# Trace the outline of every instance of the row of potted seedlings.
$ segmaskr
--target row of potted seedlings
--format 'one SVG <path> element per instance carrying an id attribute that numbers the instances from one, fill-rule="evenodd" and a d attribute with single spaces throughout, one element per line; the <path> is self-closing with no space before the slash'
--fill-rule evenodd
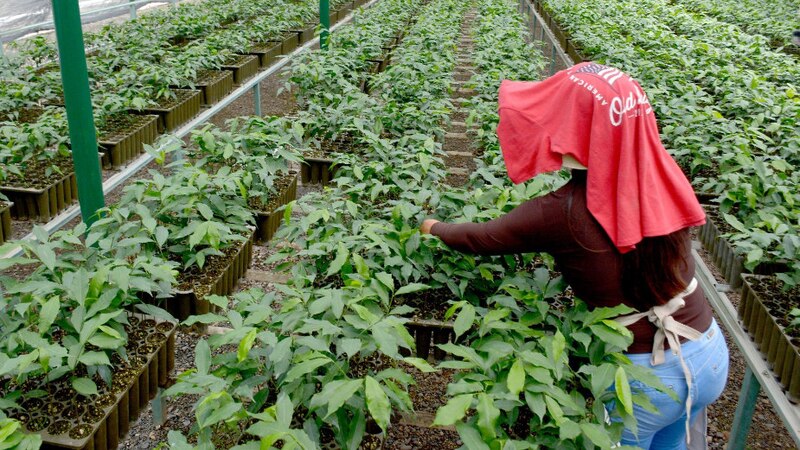
<path id="1" fill-rule="evenodd" d="M 374 76 L 388 67 L 392 52 L 400 42 L 405 31 L 415 21 L 415 13 L 424 1 L 383 1 L 372 8 L 369 15 L 357 18 L 353 25 L 337 32 L 331 37 L 328 51 L 308 53 L 298 58 L 287 71 L 290 81 L 295 89 L 297 102 L 306 109 L 307 114 L 296 118 L 301 123 L 311 121 L 306 138 L 316 140 L 317 150 L 304 156 L 307 163 L 301 170 L 301 178 L 304 183 L 328 185 L 335 171 L 330 154 L 338 152 L 353 152 L 360 145 L 351 134 L 337 124 L 331 123 L 325 130 L 313 124 L 319 121 L 314 116 L 324 113 L 333 123 L 350 113 L 341 109 L 341 99 L 353 95 L 366 100 Z"/>
<path id="2" fill-rule="evenodd" d="M 250 55 L 241 67 L 215 66 L 226 70 L 196 71 L 221 59 L 218 55 L 231 55 L 238 50 L 246 54 L 249 47 L 263 40 L 279 39 L 279 54 L 291 52 L 300 42 L 301 33 L 289 32 L 282 35 L 276 25 L 286 30 L 306 21 L 313 21 L 313 5 L 297 5 L 281 10 L 280 5 L 262 5 L 256 11 L 271 11 L 272 15 L 248 16 L 247 23 L 208 35 L 196 48 L 189 45 L 172 50 L 154 51 L 152 41 L 142 42 L 142 36 L 152 39 L 152 27 L 136 22 L 106 29 L 100 36 L 88 39 L 96 48 L 90 57 L 90 68 L 96 81 L 94 100 L 100 134 L 99 141 L 105 167 L 117 168 L 142 152 L 143 144 L 150 144 L 155 140 L 154 125 L 161 132 L 172 130 L 198 113 L 201 105 L 214 103 L 229 93 L 236 80 L 242 81 L 256 72 L 260 62 L 271 64 L 278 55 L 278 48 L 273 47 L 270 58 Z M 66 120 L 62 107 L 48 107 L 51 111 L 32 123 L 20 127 L 13 116 L 3 127 L 3 145 L 11 154 L 1 174 L 3 191 L 16 200 L 12 212 L 16 217 L 47 221 L 70 204 L 75 197 L 71 195 L 59 195 L 57 190 L 72 194 L 74 186 L 63 185 L 73 179 L 66 141 Z M 19 82 L 27 91 L 31 102 L 64 103 L 60 99 L 60 77 L 52 72 L 48 72 L 41 80 L 34 76 Z M 16 64 L 8 64 L 3 71 L 16 79 L 24 78 L 15 73 L 35 70 L 25 66 L 23 61 L 55 56 L 55 51 L 37 39 L 28 50 L 21 52 Z M 126 58 L 120 58 L 117 47 L 109 45 L 105 38 L 122 36 L 119 29 L 124 29 L 127 43 L 145 44 Z M 334 10 L 339 15 L 361 3 L 349 2 Z M 141 56 L 146 52 L 155 53 L 166 59 L 149 61 Z M 126 110 L 158 116 L 156 126 L 154 117 L 125 114 Z M 241 29 L 252 29 L 241 47 Z M 29 187 L 31 180 L 43 179 L 42 186 Z M 290 11 L 302 7 L 306 15 L 298 16 Z M 314 23 L 303 26 L 305 30 L 315 30 Z M 163 69 L 165 65 L 173 68 L 172 74 Z M 191 87 L 192 90 L 174 89 L 178 86 Z M 173 20 L 185 19 L 185 15 L 178 14 Z M 195 11 L 200 5 L 195 5 L 186 11 Z M 260 28 L 254 25 L 254 20 L 263 23 Z M 52 93 L 35 98 L 36 93 Z"/>
<path id="3" fill-rule="evenodd" d="M 328 287 L 313 288 L 313 282 L 307 277 L 297 277 L 296 282 L 285 288 L 281 308 L 255 305 L 276 301 L 275 294 L 241 295 L 234 299 L 235 310 L 226 317 L 208 318 L 215 321 L 229 320 L 234 329 L 225 335 L 208 339 L 213 349 L 225 343 L 237 343 L 246 330 L 239 330 L 242 320 L 232 318 L 243 317 L 247 323 L 258 328 L 254 335 L 278 335 L 278 342 L 257 338 L 247 359 L 225 353 L 214 358 L 213 375 L 229 380 L 225 389 L 245 414 L 233 412 L 224 430 L 246 429 L 239 444 L 244 448 L 253 448 L 264 442 L 302 443 L 309 447 L 376 448 L 380 446 L 380 437 L 370 434 L 371 427 L 387 429 L 390 420 L 392 407 L 409 412 L 411 404 L 407 392 L 408 376 L 397 370 L 398 362 L 413 346 L 401 319 L 385 313 L 375 303 L 377 295 L 403 296 L 411 294 L 420 288 L 413 285 L 397 288 L 389 273 L 376 273 L 363 289 Z M 427 23 L 418 33 L 427 36 L 426 41 L 435 37 L 432 25 L 447 26 L 448 36 L 456 36 L 463 6 L 442 0 L 434 2 L 420 13 Z M 329 221 L 333 228 L 338 220 L 332 215 L 357 208 L 375 209 L 367 203 L 354 198 L 345 207 L 339 193 L 327 197 L 332 203 L 321 208 L 311 205 L 299 204 L 294 208 L 309 209 L 311 213 L 298 221 L 299 227 L 306 228 Z M 240 378 L 231 375 L 244 369 L 244 363 L 258 373 L 265 388 L 273 378 L 277 388 L 266 403 L 256 395 L 250 404 L 239 386 L 254 375 Z M 371 258 L 347 255 L 341 265 L 353 268 L 351 260 L 370 267 L 359 268 L 361 274 L 371 273 L 375 263 Z M 176 394 L 195 386 L 192 373 L 187 373 L 169 394 Z M 267 320 L 251 321 L 252 312 L 267 310 L 272 316 Z M 406 362 L 430 370 L 429 366 L 421 360 L 405 357 Z M 204 442 L 205 424 L 199 424 L 198 445 Z M 175 448 L 180 448 L 181 439 L 173 433 L 169 442 Z M 349 163 L 335 180 L 340 180 L 350 169 Z M 197 368 L 204 373 L 210 369 L 201 363 Z M 412 54 L 415 47 L 401 50 Z M 365 183 L 370 178 L 362 178 L 358 185 Z M 328 328 L 322 323 L 329 323 L 336 328 Z M 288 227 L 295 229 L 295 220 Z M 285 227 L 279 234 L 285 237 Z M 451 59 L 453 50 L 448 46 Z"/>
<path id="4" fill-rule="evenodd" d="M 0 310 L 4 311 L 0 336 L 0 384 L 3 413 L 22 424 L 28 432 L 39 432 L 45 444 L 75 448 L 115 448 L 127 431 L 129 423 L 165 383 L 174 363 L 174 322 L 167 310 L 183 318 L 212 311 L 207 298 L 214 293 L 229 294 L 252 258 L 253 214 L 247 200 L 254 201 L 263 209 L 280 207 L 276 181 L 288 173 L 287 163 L 300 160 L 273 141 L 263 141 L 263 134 L 240 135 L 249 154 L 224 155 L 230 166 L 220 165 L 221 149 L 198 144 L 208 154 L 197 160 L 172 163 L 168 177 L 154 172 L 151 179 L 140 180 L 127 187 L 120 202 L 99 212 L 101 217 L 87 230 L 84 225 L 49 236 L 36 228 L 37 241 L 12 243 L 22 246 L 26 257 L 4 260 L 2 268 L 28 264 L 36 266 L 32 274 L 20 280 L 4 278 Z M 208 131 L 194 135 L 199 143 L 207 135 Z M 131 307 L 149 315 L 133 314 Z M 49 392 L 54 402 L 42 400 Z M 176 141 L 168 151 L 182 145 Z"/>
<path id="5" fill-rule="evenodd" d="M 676 10 L 674 14 L 658 14 L 666 25 L 684 37 L 669 44 L 669 34 L 649 44 L 636 39 L 631 47 L 608 38 L 608 25 L 589 22 L 585 15 L 560 1 L 539 2 L 539 9 L 554 26 L 557 35 L 562 28 L 569 31 L 568 45 L 579 45 L 585 54 L 630 71 L 642 79 L 659 116 L 665 140 L 672 148 L 698 146 L 698 153 L 688 155 L 695 160 L 709 160 L 716 166 L 717 175 L 701 171 L 694 174 L 694 186 L 712 189 L 712 204 L 706 207 L 708 223 L 699 230 L 699 238 L 728 283 L 742 290 L 739 312 L 743 327 L 751 334 L 792 401 L 797 403 L 800 383 L 796 329 L 790 325 L 800 307 L 796 290 L 800 274 L 800 264 L 795 251 L 800 241 L 796 218 L 796 178 L 798 113 L 791 83 L 784 78 L 797 70 L 787 55 L 748 48 L 741 43 L 748 34 L 727 24 L 685 13 L 679 5 L 667 5 L 657 1 L 642 5 L 598 5 L 604 11 L 612 9 L 629 17 L 620 31 L 636 28 L 636 35 L 649 28 L 631 17 L 641 16 L 640 8 L 656 11 Z M 748 54 L 747 61 L 736 59 L 743 75 L 718 84 L 685 80 L 686 74 L 670 62 L 691 54 L 696 60 L 694 67 L 701 71 L 720 66 L 719 53 Z M 771 87 L 767 97 L 783 96 L 775 102 L 777 115 L 761 116 L 762 102 L 756 98 L 765 86 Z M 738 103 L 723 116 L 707 107 L 721 97 Z M 733 152 L 717 155 L 714 148 L 727 141 L 733 143 Z M 652 44 L 660 47 L 659 56 L 641 56 Z M 687 136 L 687 127 L 681 122 L 692 116 L 694 131 Z M 695 46 L 693 52 L 684 51 L 691 42 L 702 42 L 710 47 Z M 758 119 L 741 121 L 737 115 L 751 114 Z M 648 70 L 665 64 L 671 66 L 671 70 Z M 757 83 L 749 83 L 751 75 L 762 79 Z M 744 135 L 742 129 L 759 130 Z M 679 152 L 676 157 L 679 161 L 687 155 Z M 619 18 L 608 17 L 617 25 Z M 695 5 L 701 2 L 680 2 Z M 709 28 L 720 32 L 708 33 Z"/>
<path id="6" fill-rule="evenodd" d="M 156 257 L 124 257 L 128 243 L 111 241 L 82 225 L 73 230 L 58 232 L 51 238 L 37 228 L 38 241 L 18 243 L 24 248 L 24 257 L 3 261 L 3 267 L 32 265 L 32 273 L 20 279 L 2 278 L 0 349 L 0 387 L 2 402 L 0 409 L 28 432 L 36 432 L 44 444 L 57 447 L 105 449 L 115 448 L 119 440 L 128 431 L 128 425 L 155 395 L 158 388 L 166 385 L 168 372 L 174 364 L 174 325 L 160 309 L 140 306 L 137 294 L 163 296 L 168 294 L 174 279 L 174 264 Z"/>

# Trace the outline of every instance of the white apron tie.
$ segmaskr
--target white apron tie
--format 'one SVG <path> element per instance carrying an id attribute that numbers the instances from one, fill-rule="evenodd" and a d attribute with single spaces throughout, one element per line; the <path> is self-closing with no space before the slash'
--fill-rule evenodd
<path id="1" fill-rule="evenodd" d="M 653 350 L 651 356 L 651 365 L 656 366 L 661 364 L 665 361 L 664 346 L 664 339 L 666 338 L 674 354 L 677 354 L 687 382 L 688 392 L 685 408 L 687 416 L 686 424 L 687 436 L 687 443 L 690 443 L 690 419 L 692 400 L 692 381 L 691 374 L 682 356 L 680 341 L 680 336 L 695 342 L 701 337 L 702 333 L 675 320 L 671 315 L 685 306 L 684 298 L 694 292 L 698 285 L 697 279 L 693 278 L 687 288 L 662 305 L 655 306 L 646 311 L 618 317 L 614 320 L 622 325 L 627 327 L 645 317 L 658 328 L 653 341 Z"/>

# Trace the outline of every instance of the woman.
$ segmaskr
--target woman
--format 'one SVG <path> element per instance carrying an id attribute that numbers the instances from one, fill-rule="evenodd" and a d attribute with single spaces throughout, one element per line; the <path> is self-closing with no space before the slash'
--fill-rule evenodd
<path id="1" fill-rule="evenodd" d="M 704 427 L 705 407 L 717 399 L 726 384 L 729 351 L 702 290 L 696 283 L 688 228 L 705 223 L 705 215 L 683 173 L 661 144 L 653 111 L 638 82 L 617 69 L 593 63 L 581 63 L 539 83 L 503 81 L 499 95 L 500 122 L 497 131 L 510 179 L 519 184 L 538 174 L 566 167 L 573 168 L 571 181 L 553 194 L 527 201 L 503 217 L 484 223 L 447 224 L 428 218 L 421 227 L 421 232 L 436 235 L 451 247 L 461 251 L 482 254 L 504 254 L 542 251 L 550 253 L 577 296 L 593 307 L 609 307 L 624 303 L 643 313 L 617 319 L 631 330 L 634 340 L 627 353 L 633 363 L 648 366 L 679 395 L 680 403 L 653 389 L 643 388 L 661 414 L 652 414 L 637 406 L 638 435 L 626 429 L 621 443 L 648 448 L 686 448 L 690 423 Z"/>

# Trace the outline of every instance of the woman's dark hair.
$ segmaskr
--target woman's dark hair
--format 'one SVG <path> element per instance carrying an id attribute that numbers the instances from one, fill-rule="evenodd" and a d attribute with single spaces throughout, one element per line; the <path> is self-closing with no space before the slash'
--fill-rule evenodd
<path id="1" fill-rule="evenodd" d="M 645 305 L 649 307 L 664 304 L 687 287 L 682 276 L 682 270 L 686 270 L 685 251 L 687 229 L 683 229 L 664 236 L 650 237 L 645 238 L 630 252 L 623 254 L 622 283 L 625 296 L 638 305 Z"/>

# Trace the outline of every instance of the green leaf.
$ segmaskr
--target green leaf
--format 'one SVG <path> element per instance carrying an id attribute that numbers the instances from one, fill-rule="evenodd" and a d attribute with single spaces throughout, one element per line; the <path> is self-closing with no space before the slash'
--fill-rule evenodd
<path id="1" fill-rule="evenodd" d="M 296 204 L 296 201 L 292 201 L 286 205 L 284 211 L 283 217 L 285 225 L 289 225 L 291 221 L 291 217 L 294 205 Z"/>
<path id="2" fill-rule="evenodd" d="M 433 368 L 427 361 L 421 358 L 413 357 L 404 357 L 403 361 L 413 366 L 419 370 L 425 373 L 429 373 L 436 372 L 438 369 Z"/>
<path id="3" fill-rule="evenodd" d="M 365 390 L 367 406 L 372 417 L 385 433 L 390 422 L 391 410 L 391 406 L 388 397 L 380 385 L 375 379 L 368 375 L 365 379 Z"/>
<path id="4" fill-rule="evenodd" d="M 169 232 L 167 228 L 162 226 L 156 228 L 155 234 L 156 242 L 159 248 L 162 248 L 166 242 L 169 236 Z"/>
<path id="5" fill-rule="evenodd" d="M 56 260 L 56 255 L 54 251 L 46 244 L 42 244 L 35 247 L 33 247 L 33 251 L 36 255 L 47 268 L 47 269 L 51 271 L 55 270 Z"/>
<path id="6" fill-rule="evenodd" d="M 242 409 L 242 405 L 235 402 L 232 399 L 225 403 L 221 406 L 213 405 L 213 407 L 207 407 L 203 410 L 199 405 L 196 413 L 198 426 L 202 428 L 208 427 L 221 421 L 225 421 L 229 419 Z M 200 405 L 204 405 L 202 401 Z"/>
<path id="7" fill-rule="evenodd" d="M 203 339 L 198 341 L 196 345 L 195 356 L 195 364 L 198 370 L 198 374 L 205 375 L 209 373 L 211 362 L 211 353 L 209 345 L 206 340 Z"/>
<path id="8" fill-rule="evenodd" d="M 559 438 L 562 440 L 573 440 L 578 437 L 581 433 L 581 429 L 579 425 L 575 422 L 568 419 L 559 425 Z"/>
<path id="9" fill-rule="evenodd" d="M 615 369 L 613 364 L 606 363 L 599 366 L 593 366 L 591 372 L 591 388 L 594 395 L 599 397 L 602 394 L 613 384 L 615 375 Z"/>
<path id="10" fill-rule="evenodd" d="M 560 406 L 557 401 L 548 395 L 544 395 L 544 399 L 547 407 L 547 409 L 557 425 L 560 425 L 565 420 L 562 408 Z"/>
<path id="11" fill-rule="evenodd" d="M 734 216 L 724 212 L 723 217 L 728 224 L 737 230 L 741 232 L 746 234 L 750 234 L 752 232 Z"/>
<path id="12" fill-rule="evenodd" d="M 237 358 L 239 362 L 244 361 L 247 357 L 255 341 L 257 334 L 258 330 L 254 328 L 247 333 L 244 338 L 240 341 L 237 352 Z"/>
<path id="13" fill-rule="evenodd" d="M 394 280 L 391 275 L 385 272 L 379 272 L 375 274 L 375 276 L 381 283 L 389 289 L 392 290 L 394 289 Z"/>
<path id="14" fill-rule="evenodd" d="M 286 383 L 290 383 L 301 376 L 305 375 L 317 369 L 318 368 L 331 362 L 330 358 L 324 357 L 315 357 L 317 358 L 310 359 L 294 365 L 289 371 L 284 382 Z"/>
<path id="15" fill-rule="evenodd" d="M 476 314 L 474 307 L 470 303 L 465 303 L 462 308 L 455 321 L 454 326 L 454 331 L 457 338 L 471 328 L 474 322 Z"/>
<path id="16" fill-rule="evenodd" d="M 617 398 L 626 413 L 631 415 L 633 412 L 633 404 L 630 386 L 628 380 L 626 373 L 622 367 L 617 367 L 615 375 L 615 389 Z"/>
<path id="17" fill-rule="evenodd" d="M 467 410 L 470 406 L 474 397 L 474 394 L 462 394 L 449 399 L 447 403 L 439 408 L 436 413 L 436 417 L 433 424 L 435 426 L 449 426 L 461 420 L 465 415 Z"/>
<path id="18" fill-rule="evenodd" d="M 109 359 L 106 353 L 102 352 L 92 351 L 91 352 L 87 352 L 81 355 L 79 359 L 80 362 L 88 366 L 101 365 L 110 365 Z"/>
<path id="19" fill-rule="evenodd" d="M 581 423 L 580 426 L 581 430 L 592 442 L 592 443 L 601 448 L 610 448 L 612 444 L 608 431 L 602 426 L 598 424 L 588 423 Z"/>
<path id="20" fill-rule="evenodd" d="M 402 287 L 395 292 L 395 295 L 402 295 L 421 291 L 425 290 L 430 289 L 430 286 L 426 284 L 416 283 L 411 283 Z"/>
<path id="21" fill-rule="evenodd" d="M 176 320 L 170 313 L 163 309 L 157 306 L 151 304 L 137 303 L 136 308 L 143 313 L 154 317 L 158 319 L 172 322 L 176 322 Z"/>
<path id="22" fill-rule="evenodd" d="M 500 411 L 494 404 L 492 397 L 485 393 L 480 393 L 478 396 L 478 402 L 476 410 L 478 416 L 477 425 L 484 438 L 496 438 L 496 427 L 497 421 L 500 415 Z"/>
<path id="23" fill-rule="evenodd" d="M 343 243 L 339 242 L 338 247 L 337 254 L 334 260 L 329 267 L 326 276 L 331 276 L 339 272 L 344 265 L 347 261 L 349 254 L 349 252 Z"/>
<path id="24" fill-rule="evenodd" d="M 361 350 L 362 346 L 362 340 L 355 338 L 345 338 L 340 340 L 337 347 L 340 353 L 344 353 L 348 358 L 352 358 L 355 355 Z"/>
<path id="25" fill-rule="evenodd" d="M 40 312 L 39 321 L 39 330 L 40 334 L 47 333 L 55 320 L 60 309 L 60 301 L 58 297 L 54 296 L 43 305 Z"/>
<path id="26" fill-rule="evenodd" d="M 337 412 L 363 385 L 362 380 L 336 380 L 326 384 L 322 391 L 314 396 L 317 398 L 312 399 L 311 405 L 327 405 L 327 412 L 324 418 L 326 419 Z"/>
<path id="27" fill-rule="evenodd" d="M 490 450 L 490 448 L 483 440 L 479 432 L 472 425 L 464 423 L 459 423 L 456 428 L 463 443 L 467 450 Z"/>
<path id="28" fill-rule="evenodd" d="M 88 378 L 83 377 L 81 378 L 76 378 L 72 379 L 72 385 L 75 391 L 85 396 L 97 395 L 98 391 L 96 384 L 92 380 Z"/>
<path id="29" fill-rule="evenodd" d="M 523 361 L 520 359 L 516 359 L 513 364 L 509 372 L 507 380 L 507 386 L 511 394 L 516 398 L 524 388 L 525 384 L 526 375 Z"/>
<path id="30" fill-rule="evenodd" d="M 214 219 L 214 215 L 213 212 L 210 207 L 205 204 L 201 203 L 199 203 L 195 205 L 198 211 L 204 219 L 208 221 L 212 221 Z"/>

